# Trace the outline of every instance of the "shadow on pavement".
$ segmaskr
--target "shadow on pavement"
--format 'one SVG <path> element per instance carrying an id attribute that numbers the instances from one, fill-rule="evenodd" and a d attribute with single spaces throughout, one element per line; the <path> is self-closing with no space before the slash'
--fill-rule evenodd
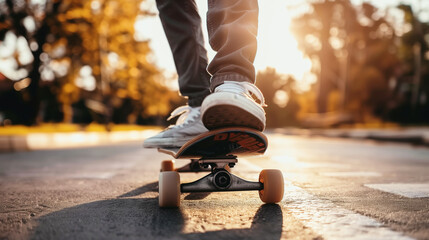
<path id="1" fill-rule="evenodd" d="M 101 239 L 124 238 L 139 238 L 148 239 L 152 236 L 163 237 L 179 235 L 184 225 L 184 219 L 180 209 L 159 209 L 157 197 L 149 199 L 115 199 L 92 202 L 65 209 L 52 213 L 43 216 L 38 219 L 38 226 L 35 230 L 32 239 Z"/>
<path id="2" fill-rule="evenodd" d="M 147 192 L 158 192 L 158 183 L 157 181 L 155 182 L 150 183 L 138 188 L 126 193 L 119 196 L 117 197 L 119 198 L 132 197 L 137 196 L 143 194 Z"/>
<path id="3" fill-rule="evenodd" d="M 193 192 L 195 193 L 190 193 L 186 196 L 183 198 L 186 200 L 201 200 L 205 198 L 211 194 L 210 192 Z"/>
<path id="4" fill-rule="evenodd" d="M 153 182 L 121 195 L 115 199 L 104 200 L 88 203 L 65 209 L 42 216 L 37 219 L 38 226 L 33 233 L 32 239 L 99 239 L 122 238 L 141 238 L 146 239 L 157 238 L 202 239 L 230 239 L 235 238 L 258 239 L 281 239 L 283 218 L 280 206 L 276 204 L 265 204 L 260 207 L 253 218 L 251 228 L 210 231 L 202 233 L 182 233 L 185 223 L 185 219 L 181 209 L 162 209 L 158 207 L 158 198 L 151 198 L 131 199 L 125 197 L 133 197 L 148 192 L 157 191 L 158 182 Z M 210 193 L 193 193 L 184 198 L 190 200 L 197 200 L 207 197 Z"/>
<path id="5" fill-rule="evenodd" d="M 115 199 L 92 202 L 65 209 L 43 216 L 38 219 L 38 226 L 35 230 L 31 239 L 89 239 L 136 238 L 150 239 L 155 238 L 196 239 L 231 239 L 235 238 L 256 239 L 280 239 L 282 232 L 282 224 L 283 220 L 281 208 L 275 204 L 266 204 L 261 206 L 254 217 L 250 229 L 235 229 L 223 230 L 200 233 L 182 233 L 185 222 L 181 209 L 159 209 L 157 197 L 149 199 Z"/>
<path id="6" fill-rule="evenodd" d="M 158 192 L 158 182 L 153 182 L 143 186 L 126 193 L 119 196 L 117 197 L 120 198 L 132 197 L 137 196 L 143 194 L 147 192 Z M 188 200 L 201 200 L 205 198 L 209 195 L 210 195 L 210 192 L 197 192 L 195 193 L 190 193 L 183 199 Z"/>

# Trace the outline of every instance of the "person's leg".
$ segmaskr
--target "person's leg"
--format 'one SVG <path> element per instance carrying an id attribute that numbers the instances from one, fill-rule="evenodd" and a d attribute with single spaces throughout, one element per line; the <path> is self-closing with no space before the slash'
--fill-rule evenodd
<path id="1" fill-rule="evenodd" d="M 185 143 L 194 137 L 207 131 L 201 120 L 201 116 L 200 107 L 204 99 L 210 92 L 209 88 L 210 80 L 210 76 L 207 71 L 207 53 L 204 47 L 204 43 L 201 26 L 201 20 L 194 0 L 156 0 L 159 15 L 172 52 L 179 79 L 179 89 L 182 95 L 188 97 L 188 106 L 182 106 L 173 111 L 170 118 L 180 116 L 175 124 L 158 134 L 145 140 L 143 146 L 149 148 L 162 147 L 166 148 L 171 147 L 180 147 Z"/>
<path id="2" fill-rule="evenodd" d="M 156 0 L 160 18 L 172 52 L 179 79 L 179 89 L 182 95 L 188 97 L 188 104 L 193 107 L 200 106 L 203 100 L 210 92 L 209 88 L 210 80 L 210 76 L 207 72 L 207 53 L 204 45 L 204 41 L 202 33 L 201 20 L 194 0 Z"/>
<path id="3" fill-rule="evenodd" d="M 208 71 L 212 75 L 211 82 L 211 89 L 213 93 L 205 98 L 201 108 L 203 124 L 209 129 L 225 127 L 235 127 L 240 126 L 253 128 L 262 131 L 265 127 L 265 112 L 262 107 L 265 105 L 263 95 L 255 85 L 255 70 L 253 63 L 256 54 L 257 44 L 256 38 L 258 29 L 258 0 L 209 0 L 207 19 L 210 45 L 217 53 L 208 67 Z"/>
<path id="4" fill-rule="evenodd" d="M 213 50 L 218 53 L 210 63 L 208 67 L 208 72 L 212 75 L 211 86 L 212 90 L 225 81 L 255 82 L 255 70 L 253 64 L 256 53 L 257 47 L 258 15 L 259 10 L 257 0 L 208 0 L 207 26 L 209 35 L 209 42 Z"/>

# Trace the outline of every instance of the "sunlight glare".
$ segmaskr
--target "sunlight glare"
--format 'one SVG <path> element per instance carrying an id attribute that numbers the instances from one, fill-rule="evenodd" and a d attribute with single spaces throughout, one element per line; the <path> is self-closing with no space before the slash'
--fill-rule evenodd
<path id="1" fill-rule="evenodd" d="M 255 66 L 257 70 L 263 70 L 268 67 L 272 67 L 276 68 L 277 72 L 283 74 L 291 74 L 296 80 L 301 81 L 311 69 L 311 61 L 307 58 L 305 58 L 302 52 L 298 48 L 297 43 L 290 31 L 289 28 L 291 21 L 291 14 L 289 14 L 285 2 L 281 0 L 272 0 L 272 1 L 260 3 L 259 29 L 258 38 L 258 50 L 255 62 Z"/>

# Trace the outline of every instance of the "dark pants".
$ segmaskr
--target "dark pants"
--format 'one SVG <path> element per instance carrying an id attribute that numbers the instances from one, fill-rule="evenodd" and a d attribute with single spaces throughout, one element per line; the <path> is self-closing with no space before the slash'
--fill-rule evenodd
<path id="1" fill-rule="evenodd" d="M 193 106 L 200 106 L 205 97 L 217 86 L 226 81 L 245 81 L 255 83 L 255 70 L 253 64 L 256 52 L 257 44 L 256 40 L 258 25 L 258 5 L 257 0 L 208 0 L 207 26 L 208 28 L 209 42 L 213 50 L 218 52 L 208 66 L 207 54 L 202 33 L 201 20 L 194 0 L 156 0 L 160 18 L 172 52 L 179 79 L 179 88 L 182 95 L 188 97 L 188 105 Z"/>

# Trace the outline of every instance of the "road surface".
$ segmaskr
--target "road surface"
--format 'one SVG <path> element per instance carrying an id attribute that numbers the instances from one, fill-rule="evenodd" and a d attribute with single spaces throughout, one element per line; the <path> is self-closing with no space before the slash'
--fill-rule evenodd
<path id="1" fill-rule="evenodd" d="M 158 209 L 158 174 L 161 161 L 170 157 L 154 150 L 141 148 L 141 143 L 132 143 L 103 146 L 0 154 L 0 239 L 153 239 L 233 239 L 237 238 L 254 239 L 429 239 L 429 148 L 410 145 L 339 139 L 295 137 L 269 133 L 269 150 L 265 156 L 242 159 L 233 169 L 234 173 L 248 180 L 257 181 L 260 170 L 266 168 L 277 168 L 282 170 L 285 178 L 285 196 L 280 204 L 262 204 L 257 192 L 214 193 L 182 194 L 180 209 Z M 185 173 L 180 175 L 182 182 L 195 180 L 205 174 Z M 177 165 L 186 164 L 184 160 L 177 160 Z"/>

